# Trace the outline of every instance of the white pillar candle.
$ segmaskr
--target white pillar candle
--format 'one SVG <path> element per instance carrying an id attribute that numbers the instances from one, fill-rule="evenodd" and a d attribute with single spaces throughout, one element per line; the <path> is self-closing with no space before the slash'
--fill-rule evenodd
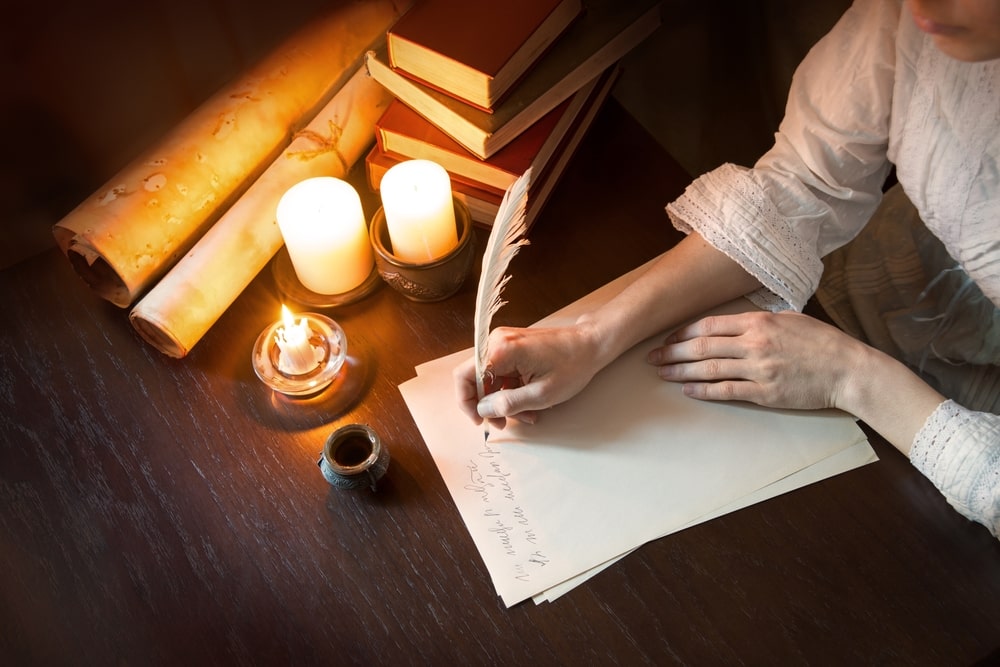
<path id="1" fill-rule="evenodd" d="M 374 260 L 359 195 L 349 183 L 333 177 L 316 177 L 301 181 L 287 190 L 278 202 L 276 219 L 296 274 L 302 285 L 314 292 L 327 295 L 348 292 L 361 284 L 371 272 Z"/>
<path id="2" fill-rule="evenodd" d="M 436 163 L 426 160 L 407 160 L 391 167 L 383 176 L 380 184 L 381 198 L 393 254 L 400 259 L 412 263 L 425 263 L 443 256 L 455 248 L 458 242 L 450 178 L 446 170 Z"/>

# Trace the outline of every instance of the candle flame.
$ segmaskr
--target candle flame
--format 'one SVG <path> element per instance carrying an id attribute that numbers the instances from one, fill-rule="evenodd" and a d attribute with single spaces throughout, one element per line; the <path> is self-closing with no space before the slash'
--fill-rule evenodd
<path id="1" fill-rule="evenodd" d="M 289 328 L 295 326 L 294 317 L 292 313 L 285 304 L 282 304 L 281 309 L 282 316 L 282 320 L 285 326 Z"/>

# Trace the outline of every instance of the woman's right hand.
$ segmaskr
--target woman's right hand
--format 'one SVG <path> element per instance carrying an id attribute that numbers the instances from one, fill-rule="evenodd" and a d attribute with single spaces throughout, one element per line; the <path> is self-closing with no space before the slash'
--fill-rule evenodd
<path id="1" fill-rule="evenodd" d="M 522 328 L 500 327 L 491 332 L 489 344 L 489 370 L 493 379 L 487 385 L 487 394 L 481 401 L 477 397 L 475 359 L 470 358 L 457 367 L 453 374 L 457 398 L 463 411 L 478 424 L 485 418 L 496 428 L 503 428 L 507 417 L 534 424 L 538 412 L 569 399 L 584 388 L 601 367 L 598 357 L 598 344 L 589 326 L 579 324 L 571 326 L 542 328 Z"/>

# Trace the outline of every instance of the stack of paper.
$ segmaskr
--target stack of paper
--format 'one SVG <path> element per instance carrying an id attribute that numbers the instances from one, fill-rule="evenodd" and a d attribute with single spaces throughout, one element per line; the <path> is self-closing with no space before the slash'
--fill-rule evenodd
<path id="1" fill-rule="evenodd" d="M 535 425 L 513 424 L 483 440 L 483 431 L 460 412 L 456 403 L 440 399 L 452 395 L 452 368 L 472 354 L 469 349 L 417 367 L 417 377 L 399 387 L 490 574 L 496 590 L 508 607 L 531 597 L 537 602 L 551 600 L 642 544 L 722 514 L 876 460 L 875 454 L 852 417 L 836 411 L 779 411 L 746 404 L 701 402 L 683 396 L 678 385 L 661 381 L 644 357 L 661 335 L 631 350 L 595 377 L 585 390 L 568 402 L 546 411 Z M 544 325 L 573 321 L 579 313 L 611 297 L 639 274 L 639 268 L 537 324 Z M 729 310 L 753 307 L 743 301 L 729 305 Z"/>

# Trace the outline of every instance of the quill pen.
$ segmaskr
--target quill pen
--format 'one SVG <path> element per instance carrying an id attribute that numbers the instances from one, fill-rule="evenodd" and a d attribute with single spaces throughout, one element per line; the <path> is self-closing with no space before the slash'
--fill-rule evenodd
<path id="1" fill-rule="evenodd" d="M 527 226 L 525 218 L 528 189 L 532 172 L 529 167 L 506 191 L 494 220 L 484 254 L 475 307 L 474 332 L 474 352 L 478 399 L 485 397 L 485 381 L 488 370 L 489 353 L 488 342 L 492 317 L 506 302 L 501 299 L 501 294 L 510 277 L 506 272 L 510 262 L 522 246 L 528 244 L 525 234 Z M 484 421 L 484 440 L 489 438 L 489 423 Z"/>

